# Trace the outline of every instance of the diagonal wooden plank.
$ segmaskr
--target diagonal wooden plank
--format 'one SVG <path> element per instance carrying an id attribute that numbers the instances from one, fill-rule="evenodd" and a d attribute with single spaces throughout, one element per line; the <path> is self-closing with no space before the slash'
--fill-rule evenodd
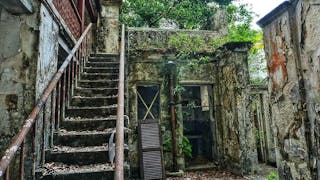
<path id="1" fill-rule="evenodd" d="M 154 97 L 148 109 L 147 110 L 147 111 L 143 119 L 144 121 L 146 119 L 148 114 L 150 113 L 150 115 L 151 115 L 153 119 L 155 119 L 151 111 L 152 108 L 158 96 L 160 91 L 158 91 Z"/>

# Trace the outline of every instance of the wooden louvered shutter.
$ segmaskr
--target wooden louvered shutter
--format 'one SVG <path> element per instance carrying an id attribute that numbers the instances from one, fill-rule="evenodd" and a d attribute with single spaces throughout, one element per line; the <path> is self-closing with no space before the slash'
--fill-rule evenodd
<path id="1" fill-rule="evenodd" d="M 140 162 L 141 176 L 143 180 L 159 179 L 163 179 L 165 178 L 162 158 L 161 139 L 160 126 L 158 122 L 159 121 L 151 120 L 147 120 L 143 121 L 139 121 L 139 140 Z"/>

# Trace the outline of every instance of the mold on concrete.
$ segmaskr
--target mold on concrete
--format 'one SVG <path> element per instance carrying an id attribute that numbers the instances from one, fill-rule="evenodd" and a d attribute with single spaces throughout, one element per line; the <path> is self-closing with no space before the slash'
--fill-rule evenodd
<path id="1" fill-rule="evenodd" d="M 102 1 L 101 8 L 97 25 L 97 47 L 96 51 L 100 53 L 114 54 L 118 54 L 119 52 L 119 20 L 119 14 L 120 6 L 121 2 L 117 1 Z"/>
<path id="2" fill-rule="evenodd" d="M 129 156 L 131 169 L 133 177 L 139 175 L 133 172 L 139 172 L 139 155 L 137 147 L 137 133 L 135 130 L 139 120 L 137 114 L 138 103 L 137 87 L 140 85 L 158 85 L 160 92 L 160 113 L 159 122 L 161 126 L 163 138 L 163 142 L 172 135 L 170 133 L 169 89 L 167 64 L 169 60 L 174 61 L 177 67 L 176 80 L 176 86 L 190 85 L 197 86 L 209 85 L 213 87 L 210 104 L 211 104 L 208 121 L 212 130 L 210 137 L 215 145 L 212 151 L 214 161 L 238 174 L 255 172 L 255 166 L 258 162 L 252 122 L 249 117 L 249 96 L 250 92 L 247 59 L 248 44 L 244 43 L 229 44 L 216 51 L 208 43 L 223 36 L 217 32 L 209 31 L 167 30 L 162 29 L 140 28 L 129 28 L 128 32 L 129 42 L 128 40 L 127 77 L 127 112 L 130 118 L 130 123 L 129 127 L 133 130 L 129 137 L 130 151 Z M 199 53 L 209 56 L 210 61 L 190 66 L 187 60 L 180 60 L 176 57 L 177 51 L 168 45 L 170 36 L 180 34 L 186 34 L 190 37 L 201 37 L 205 42 Z M 182 140 L 184 135 L 184 116 L 182 110 L 182 100 L 181 92 L 177 91 L 175 97 L 176 104 L 178 155 L 178 163 L 179 169 L 183 169 L 188 166 L 187 161 L 188 161 L 183 152 Z M 164 150 L 164 156 L 166 168 L 170 171 L 172 160 L 172 156 L 171 151 Z"/>
<path id="3" fill-rule="evenodd" d="M 320 41 L 316 33 L 319 29 L 319 3 L 314 1 L 298 0 L 292 0 L 285 2 L 260 21 L 260 25 L 263 27 L 265 48 L 268 63 L 270 78 L 269 88 L 270 94 L 272 120 L 275 128 L 274 132 L 276 149 L 276 157 L 280 178 L 301 179 L 318 179 L 320 174 L 319 163 L 319 114 L 315 108 L 319 102 L 319 53 Z"/>

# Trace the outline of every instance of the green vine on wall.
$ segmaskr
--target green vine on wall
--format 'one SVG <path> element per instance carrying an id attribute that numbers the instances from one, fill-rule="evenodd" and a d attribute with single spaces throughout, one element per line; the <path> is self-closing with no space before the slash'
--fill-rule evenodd
<path id="1" fill-rule="evenodd" d="M 189 140 L 186 136 L 182 136 L 182 144 L 178 144 L 178 148 L 181 149 L 182 149 L 183 154 L 188 158 L 192 158 L 192 150 L 191 145 Z M 170 135 L 171 132 L 170 131 L 166 131 L 166 133 L 164 135 L 164 140 L 163 145 L 165 153 L 166 152 L 172 152 L 172 139 Z"/>

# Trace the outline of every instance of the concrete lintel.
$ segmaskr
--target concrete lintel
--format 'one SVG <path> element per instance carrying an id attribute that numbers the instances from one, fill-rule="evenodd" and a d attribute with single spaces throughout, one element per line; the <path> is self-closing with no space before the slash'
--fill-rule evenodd
<path id="1" fill-rule="evenodd" d="M 0 3 L 7 11 L 13 14 L 22 14 L 26 13 L 28 14 L 33 12 L 33 8 L 31 3 L 30 0 L 1 0 Z"/>

